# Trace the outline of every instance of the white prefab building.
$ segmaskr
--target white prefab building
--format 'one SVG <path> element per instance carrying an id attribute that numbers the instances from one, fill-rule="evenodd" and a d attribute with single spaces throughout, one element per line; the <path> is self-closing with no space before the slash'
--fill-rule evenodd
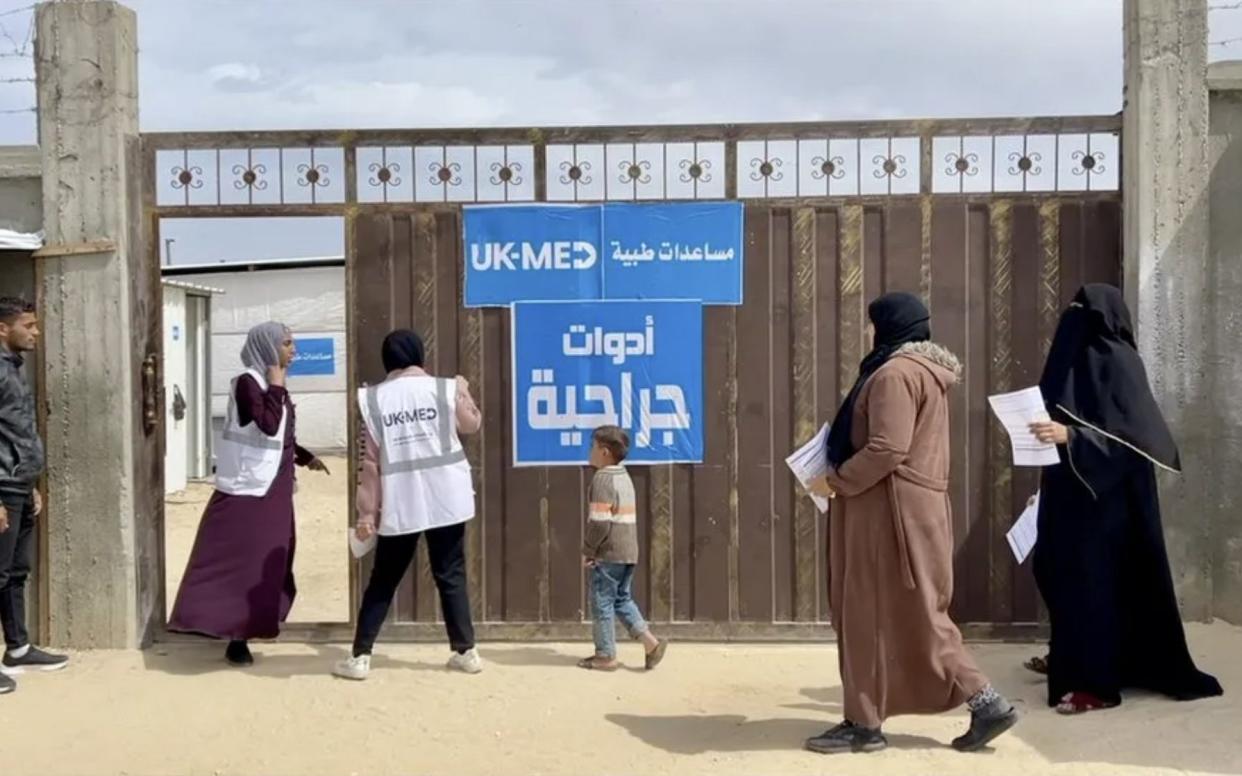
<path id="1" fill-rule="evenodd" d="M 163 282 L 164 367 L 163 372 L 166 412 L 165 493 L 174 493 L 185 489 L 189 481 L 206 479 L 210 474 L 212 442 L 210 374 L 211 367 L 210 336 L 210 320 L 213 295 L 221 293 L 219 289 L 188 282 L 166 278 Z"/>
<path id="2" fill-rule="evenodd" d="M 242 371 L 240 355 L 249 329 L 258 324 L 272 320 L 286 324 L 293 332 L 298 355 L 290 369 L 288 387 L 297 410 L 297 435 L 299 444 L 317 453 L 341 454 L 347 449 L 347 380 L 345 276 L 343 257 L 331 257 L 203 265 L 164 266 L 164 278 L 219 289 L 224 293 L 212 300 L 210 326 L 210 386 L 214 438 L 218 438 L 223 424 L 231 381 Z"/>

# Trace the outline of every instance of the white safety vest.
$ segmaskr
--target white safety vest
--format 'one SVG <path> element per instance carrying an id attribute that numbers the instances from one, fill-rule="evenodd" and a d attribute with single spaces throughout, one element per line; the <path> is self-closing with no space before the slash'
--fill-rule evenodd
<path id="1" fill-rule="evenodd" d="M 239 376 L 231 381 L 226 415 L 222 436 L 216 451 L 216 489 L 229 494 L 247 496 L 265 496 L 276 478 L 282 460 L 288 408 L 282 408 L 281 420 L 276 434 L 270 437 L 263 433 L 255 422 L 240 427 L 237 420 L 236 391 Z M 256 370 L 248 368 L 244 374 L 250 375 L 264 391 L 268 390 L 267 379 Z"/>
<path id="2" fill-rule="evenodd" d="M 425 376 L 393 378 L 379 385 L 359 389 L 358 399 L 366 427 L 376 442 L 382 491 L 382 511 L 378 532 L 382 536 L 402 535 L 465 522 L 475 516 L 475 501 L 470 467 L 456 430 L 456 381 Z"/>

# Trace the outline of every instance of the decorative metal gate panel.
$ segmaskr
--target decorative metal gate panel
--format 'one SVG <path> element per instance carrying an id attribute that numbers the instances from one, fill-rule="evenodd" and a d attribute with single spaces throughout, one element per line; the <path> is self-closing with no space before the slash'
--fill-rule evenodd
<path id="1" fill-rule="evenodd" d="M 587 474 L 570 468 L 512 468 L 508 311 L 462 308 L 462 203 L 740 198 L 746 202 L 745 305 L 704 308 L 707 447 L 704 464 L 635 468 L 644 559 L 637 592 L 652 620 L 689 638 L 790 638 L 820 635 L 827 619 L 825 521 L 795 489 L 782 457 L 833 413 L 867 347 L 863 340 L 866 301 L 887 289 L 912 290 L 930 303 L 936 337 L 964 358 L 967 370 L 953 402 L 953 499 L 958 550 L 955 613 L 977 636 L 1040 620 L 1038 597 L 1028 571 L 1015 566 L 1003 534 L 1035 485 L 1034 474 L 1009 467 L 1007 439 L 986 411 L 986 394 L 1035 383 L 1059 312 L 1081 282 L 1121 280 L 1118 117 L 628 128 L 155 134 L 144 136 L 144 153 L 159 194 L 147 222 L 157 231 L 159 217 L 335 215 L 345 217 L 350 310 L 350 384 L 381 380 L 378 341 L 393 326 L 414 326 L 426 335 L 433 371 L 470 378 L 485 415 L 483 432 L 465 441 L 477 482 L 479 512 L 469 531 L 472 597 L 485 637 L 577 635 L 585 605 L 579 550 Z M 424 556 L 401 590 L 391 631 L 399 637 L 432 636 L 437 603 Z"/>

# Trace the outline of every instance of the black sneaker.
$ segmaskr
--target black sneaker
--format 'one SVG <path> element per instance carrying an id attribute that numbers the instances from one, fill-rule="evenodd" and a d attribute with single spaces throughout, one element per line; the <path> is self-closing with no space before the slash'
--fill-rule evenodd
<path id="1" fill-rule="evenodd" d="M 234 666 L 241 667 L 247 667 L 254 664 L 254 659 L 249 649 L 246 641 L 230 641 L 226 650 L 225 656 L 228 663 Z"/>
<path id="2" fill-rule="evenodd" d="M 39 671 L 48 672 L 60 670 L 67 666 L 69 660 L 67 656 L 53 654 L 42 650 L 32 645 L 28 647 L 26 653 L 20 658 L 14 658 L 10 652 L 6 652 L 2 661 L 3 671 L 13 675 L 20 674 L 26 671 Z"/>
<path id="3" fill-rule="evenodd" d="M 848 720 L 829 729 L 819 736 L 809 739 L 805 743 L 805 747 L 810 751 L 822 754 L 830 754 L 852 752 L 875 752 L 885 749 L 888 743 L 880 730 L 858 726 Z"/>
<path id="4" fill-rule="evenodd" d="M 1010 729 L 1017 723 L 1019 716 L 1017 711 L 1005 698 L 999 698 L 980 711 L 972 711 L 970 727 L 966 733 L 952 741 L 953 748 L 962 752 L 974 752 L 982 749 L 995 739 Z"/>
<path id="5" fill-rule="evenodd" d="M 17 682 L 7 675 L 0 673 L 0 695 L 8 694 L 14 692 L 17 688 Z"/>

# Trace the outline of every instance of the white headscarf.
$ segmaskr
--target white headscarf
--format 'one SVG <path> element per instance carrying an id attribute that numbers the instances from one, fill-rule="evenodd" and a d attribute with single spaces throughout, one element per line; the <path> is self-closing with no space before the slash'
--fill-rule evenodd
<path id="1" fill-rule="evenodd" d="M 241 360 L 245 366 L 262 372 L 271 367 L 280 366 L 280 350 L 284 340 L 290 335 L 290 330 L 283 324 L 276 322 L 267 322 L 254 326 L 248 333 L 246 342 L 241 352 Z"/>

